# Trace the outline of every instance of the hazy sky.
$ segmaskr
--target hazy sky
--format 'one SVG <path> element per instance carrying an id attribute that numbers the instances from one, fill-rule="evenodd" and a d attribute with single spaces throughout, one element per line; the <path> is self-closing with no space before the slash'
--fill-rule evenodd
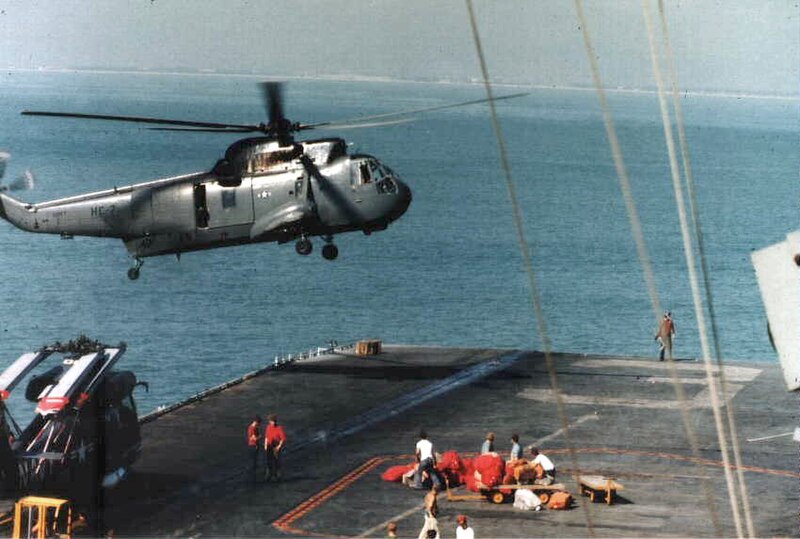
<path id="1" fill-rule="evenodd" d="M 92 0 L 0 0 L 0 68 L 93 68 L 169 70 L 176 69 L 251 72 L 272 76 L 319 75 L 355 75 L 415 79 L 469 80 L 481 77 L 464 0 Z M 798 95 L 800 82 L 800 0 L 665 0 L 682 88 Z M 499 81 L 562 86 L 592 84 L 573 0 L 474 0 L 492 78 Z M 588 0 L 585 7 L 606 85 L 646 88 L 654 86 L 640 0 Z"/>

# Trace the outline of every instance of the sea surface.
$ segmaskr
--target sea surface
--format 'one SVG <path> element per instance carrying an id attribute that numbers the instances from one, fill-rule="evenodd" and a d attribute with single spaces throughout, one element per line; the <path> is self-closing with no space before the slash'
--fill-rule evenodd
<path id="1" fill-rule="evenodd" d="M 292 245 L 263 244 L 147 259 L 137 282 L 126 279 L 130 258 L 119 240 L 33 235 L 0 221 L 0 288 L 0 364 L 5 365 L 27 350 L 83 333 L 109 343 L 125 341 L 129 348 L 121 364 L 151 384 L 149 393 L 137 392 L 141 414 L 264 365 L 280 354 L 295 353 L 336 340 L 341 344 L 368 337 L 391 343 L 541 349 L 494 134 L 485 104 L 427 114 L 412 122 L 388 127 L 318 133 L 346 137 L 352 150 L 374 155 L 394 169 L 413 188 L 414 200 L 407 214 L 385 231 L 368 237 L 356 232 L 336 237 L 340 258 L 332 263 L 319 256 L 320 241 L 312 257 L 298 257 Z M 542 294 L 547 327 L 555 351 L 656 357 L 655 321 L 633 242 L 596 95 L 591 91 L 531 89 L 529 96 L 497 104 Z M 19 116 L 22 109 L 118 114 L 239 123 L 265 122 L 265 113 L 255 77 L 11 72 L 0 74 L 0 148 L 11 153 L 5 182 L 31 168 L 38 180 L 36 190 L 17 195 L 34 202 L 210 168 L 236 135 L 152 131 L 132 124 Z M 683 103 L 723 354 L 729 360 L 776 361 L 767 337 L 765 316 L 750 259 L 751 251 L 779 241 L 798 226 L 799 111 L 797 100 L 687 95 Z M 676 355 L 700 358 L 700 347 L 657 97 L 648 93 L 613 93 L 610 99 L 664 308 L 672 311 L 677 325 Z M 319 122 L 483 98 L 482 86 L 391 82 L 292 80 L 285 87 L 286 113 L 293 121 Z M 497 88 L 498 94 L 519 92 L 520 88 Z"/>

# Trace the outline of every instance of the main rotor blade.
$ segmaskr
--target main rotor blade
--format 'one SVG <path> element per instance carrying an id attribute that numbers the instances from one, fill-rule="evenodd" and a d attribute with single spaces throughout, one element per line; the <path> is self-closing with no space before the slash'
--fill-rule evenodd
<path id="1" fill-rule="evenodd" d="M 342 127 L 355 122 L 362 122 L 374 120 L 385 119 L 429 112 L 472 105 L 492 101 L 497 101 L 522 97 L 528 95 L 530 92 L 519 93 L 496 97 L 492 99 L 485 98 L 457 103 L 427 107 L 396 112 L 386 113 L 328 122 L 323 122 L 315 124 L 308 124 L 303 127 L 310 128 L 315 128 L 324 126 L 329 127 Z"/>
<path id="2" fill-rule="evenodd" d="M 341 130 L 388 126 L 408 123 L 415 120 L 412 118 L 401 118 L 399 119 L 373 122 L 340 124 L 330 125 L 323 125 L 317 124 L 308 128 L 304 125 L 301 125 L 298 130 L 309 129 L 313 129 L 328 130 L 332 129 Z"/>
<path id="3" fill-rule="evenodd" d="M 278 82 L 265 82 L 260 85 L 264 96 L 268 117 L 269 124 L 273 126 L 279 126 L 284 119 L 282 89 L 282 84 Z"/>
<path id="4" fill-rule="evenodd" d="M 32 111 L 22 111 L 21 115 L 75 118 L 82 119 L 90 119 L 144 123 L 167 125 L 175 125 L 193 127 L 220 129 L 238 129 L 250 132 L 258 132 L 262 130 L 262 126 L 254 125 L 226 124 L 219 123 L 164 119 L 160 118 L 125 116 L 75 113 L 62 112 Z"/>
<path id="5" fill-rule="evenodd" d="M 145 128 L 149 130 L 162 131 L 198 132 L 211 133 L 248 133 L 253 132 L 253 129 L 231 128 L 193 128 L 189 127 L 185 128 L 175 127 L 155 127 L 151 128 Z"/>

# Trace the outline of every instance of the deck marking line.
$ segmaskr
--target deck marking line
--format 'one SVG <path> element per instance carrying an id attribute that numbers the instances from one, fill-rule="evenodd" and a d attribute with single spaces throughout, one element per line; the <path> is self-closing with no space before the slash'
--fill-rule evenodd
<path id="1" fill-rule="evenodd" d="M 614 358 L 594 358 L 592 359 L 582 359 L 574 360 L 573 364 L 577 367 L 584 368 L 632 367 L 656 370 L 668 370 L 668 363 L 651 360 L 630 360 Z M 733 365 L 724 365 L 724 372 L 727 380 L 737 382 L 749 382 L 753 380 L 761 373 L 763 369 Z M 705 367 L 702 362 L 686 362 L 676 361 L 675 365 L 678 371 L 690 372 L 705 373 Z M 720 368 L 713 365 L 712 371 L 715 375 L 719 374 Z"/>
<path id="2" fill-rule="evenodd" d="M 778 438 L 783 437 L 791 436 L 795 433 L 792 431 L 793 432 L 788 432 L 780 434 L 774 435 L 755 438 L 751 439 L 747 439 L 748 442 L 755 442 L 769 440 Z"/>
<path id="3" fill-rule="evenodd" d="M 563 433 L 565 429 L 561 428 L 548 435 L 536 440 L 532 443 L 525 447 L 529 450 L 533 447 L 537 447 L 541 445 L 545 442 L 557 437 Z M 575 422 L 570 423 L 569 427 L 571 428 L 589 420 L 599 420 L 599 416 L 594 413 L 590 414 L 587 414 L 579 418 Z"/>
<path id="4" fill-rule="evenodd" d="M 413 507 L 408 510 L 398 514 L 375 526 L 361 533 L 356 537 L 368 537 L 373 536 L 374 533 L 379 531 L 387 526 L 391 522 L 400 521 L 424 508 L 424 503 Z"/>
<path id="5" fill-rule="evenodd" d="M 575 405 L 606 406 L 617 406 L 656 409 L 677 409 L 681 406 L 678 400 L 663 400 L 643 398 L 613 397 L 603 396 L 562 394 L 565 403 Z M 517 393 L 517 397 L 540 402 L 552 402 L 555 396 L 551 389 L 526 388 Z M 709 388 L 705 387 L 701 390 L 687 403 L 690 409 L 706 409 L 712 407 Z M 727 405 L 744 386 L 740 384 L 727 383 L 728 392 L 724 396 L 721 406 Z"/>
<path id="6" fill-rule="evenodd" d="M 321 491 L 307 499 L 296 507 L 273 522 L 273 526 L 281 531 L 297 534 L 310 535 L 318 535 L 293 527 L 292 523 L 301 518 L 349 486 L 361 477 L 382 463 L 392 458 L 387 456 L 374 457 L 352 471 L 342 477 Z M 330 536 L 330 534 L 318 534 L 324 536 Z"/>

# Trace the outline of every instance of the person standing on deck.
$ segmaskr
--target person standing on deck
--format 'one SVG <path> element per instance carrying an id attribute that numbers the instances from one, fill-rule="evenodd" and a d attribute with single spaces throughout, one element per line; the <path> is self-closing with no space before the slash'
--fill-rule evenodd
<path id="1" fill-rule="evenodd" d="M 519 443 L 519 435 L 515 432 L 511 437 L 512 446 L 510 451 L 508 463 L 512 463 L 521 459 L 523 455 L 521 447 Z"/>
<path id="2" fill-rule="evenodd" d="M 283 427 L 278 425 L 277 417 L 274 413 L 268 416 L 268 424 L 265 430 L 264 443 L 267 465 L 267 472 L 266 481 L 273 479 L 280 480 L 281 475 L 280 466 L 280 456 L 286 442 L 286 435 Z"/>
<path id="3" fill-rule="evenodd" d="M 257 480 L 259 456 L 261 452 L 261 418 L 256 415 L 254 419 L 249 425 L 247 429 L 247 440 L 248 446 L 251 456 L 253 473 L 252 478 L 254 482 Z"/>
<path id="4" fill-rule="evenodd" d="M 433 445 L 427 438 L 427 434 L 423 429 L 419 435 L 419 440 L 416 445 L 416 459 L 418 463 L 414 476 L 414 488 L 420 489 L 424 488 L 423 483 L 423 475 L 426 471 L 434 487 L 440 487 L 441 483 L 437 472 L 435 468 L 436 464 L 436 457 L 433 449 Z"/>
<path id="5" fill-rule="evenodd" d="M 674 322 L 670 311 L 666 311 L 659 325 L 655 338 L 660 344 L 659 361 L 663 361 L 665 358 L 665 352 L 671 361 L 672 359 L 672 342 L 676 334 Z"/>
<path id="6" fill-rule="evenodd" d="M 434 485 L 424 498 L 424 524 L 417 539 L 436 538 L 440 537 L 437 518 L 439 513 L 437 497 L 439 490 L 438 485 Z"/>
<path id="7" fill-rule="evenodd" d="M 495 436 L 493 432 L 488 432 L 484 441 L 481 448 L 481 454 L 485 454 L 487 453 L 494 452 L 494 442 Z"/>

